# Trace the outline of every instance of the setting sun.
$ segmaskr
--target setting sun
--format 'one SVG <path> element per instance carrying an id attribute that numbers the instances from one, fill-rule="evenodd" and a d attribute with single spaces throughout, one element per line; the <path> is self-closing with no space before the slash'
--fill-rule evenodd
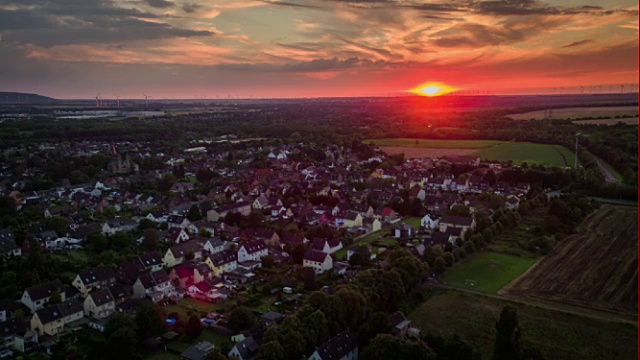
<path id="1" fill-rule="evenodd" d="M 428 82 L 430 83 L 425 83 L 418 86 L 408 91 L 416 95 L 432 97 L 444 95 L 458 90 L 457 88 L 442 83 Z"/>

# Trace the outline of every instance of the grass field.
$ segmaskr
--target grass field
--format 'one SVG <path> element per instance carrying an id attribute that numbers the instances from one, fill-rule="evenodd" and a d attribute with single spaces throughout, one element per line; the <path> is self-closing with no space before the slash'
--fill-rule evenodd
<path id="1" fill-rule="evenodd" d="M 637 302 L 638 298 L 638 208 L 604 205 L 585 219 L 578 229 L 578 233 L 567 238 L 525 275 L 503 290 L 505 294 L 522 298 L 539 299 L 581 307 L 629 314 L 635 318 L 638 312 Z"/>
<path id="2" fill-rule="evenodd" d="M 364 143 L 373 143 L 377 146 L 382 147 L 413 147 L 435 149 L 475 149 L 488 148 L 505 142 L 502 141 L 492 140 L 450 140 L 428 139 L 395 138 L 387 138 L 385 139 L 379 139 L 365 140 Z"/>
<path id="3" fill-rule="evenodd" d="M 499 290 L 519 276 L 535 263 L 536 259 L 518 257 L 509 255 L 491 252 L 482 252 L 473 254 L 445 271 L 444 275 L 444 279 L 448 285 L 456 287 L 488 293 L 497 293 Z M 469 281 L 475 281 L 475 286 Z"/>
<path id="4" fill-rule="evenodd" d="M 611 322 L 539 307 L 510 302 L 494 297 L 451 290 L 438 292 L 409 315 L 413 323 L 425 332 L 433 332 L 448 336 L 458 334 L 481 352 L 483 359 L 491 359 L 495 338 L 495 324 L 503 307 L 508 304 L 517 305 L 522 335 L 521 344 L 539 349 L 546 360 L 629 360 L 638 358 L 637 326 L 624 323 Z"/>
<path id="5" fill-rule="evenodd" d="M 529 164 L 540 164 L 562 166 L 570 166 L 573 162 L 574 155 L 571 151 L 560 145 L 555 145 L 528 143 L 504 143 L 489 148 L 483 149 L 472 154 L 483 159 L 499 161 L 513 161 L 516 165 L 525 162 Z"/>
<path id="6" fill-rule="evenodd" d="M 542 225 L 543 218 L 548 208 L 541 208 L 536 210 L 528 216 L 521 219 L 515 228 L 509 229 L 497 237 L 488 247 L 489 250 L 497 252 L 526 257 L 535 257 L 540 254 L 530 251 L 530 244 L 541 236 L 535 233 L 534 229 Z"/>
<path id="7" fill-rule="evenodd" d="M 572 119 L 590 117 L 595 117 L 633 115 L 638 115 L 638 108 L 634 106 L 613 106 L 611 107 L 574 107 L 557 109 L 553 109 L 552 117 L 555 119 Z M 537 111 L 507 115 L 506 117 L 519 120 L 543 119 L 545 115 L 545 110 L 539 110 Z"/>

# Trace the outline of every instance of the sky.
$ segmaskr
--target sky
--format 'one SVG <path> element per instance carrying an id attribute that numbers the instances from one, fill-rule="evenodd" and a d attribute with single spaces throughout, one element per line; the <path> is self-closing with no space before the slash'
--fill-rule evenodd
<path id="1" fill-rule="evenodd" d="M 515 0 L 199 0 L 0 0 L 0 91 L 32 92 L 59 98 L 93 98 L 99 93 L 104 98 L 142 98 L 145 93 L 155 99 L 174 98 L 383 96 L 400 95 L 422 83 L 434 81 L 451 85 L 464 94 L 557 93 L 603 91 L 638 82 L 638 2 L 629 0 L 565 0 L 561 1 Z"/>

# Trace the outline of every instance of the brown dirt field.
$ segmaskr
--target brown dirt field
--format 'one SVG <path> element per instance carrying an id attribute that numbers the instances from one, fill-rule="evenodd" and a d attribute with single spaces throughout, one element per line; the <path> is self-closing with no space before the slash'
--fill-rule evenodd
<path id="1" fill-rule="evenodd" d="M 427 157 L 436 158 L 444 156 L 453 155 L 466 155 L 474 153 L 478 151 L 478 149 L 451 149 L 429 148 L 405 147 L 379 147 L 388 154 L 393 154 L 404 153 L 406 159 L 415 158 L 420 158 Z"/>
<path id="2" fill-rule="evenodd" d="M 601 119 L 587 120 L 583 120 L 571 121 L 575 124 L 586 125 L 615 125 L 620 122 L 629 125 L 638 125 L 638 118 L 621 118 L 615 119 Z"/>
<path id="3" fill-rule="evenodd" d="M 637 316 L 638 290 L 638 208 L 605 205 L 583 221 L 578 230 L 578 234 L 568 237 L 552 252 L 514 282 L 500 292 L 505 295 L 524 299 L 548 301 L 619 314 L 628 314 Z"/>

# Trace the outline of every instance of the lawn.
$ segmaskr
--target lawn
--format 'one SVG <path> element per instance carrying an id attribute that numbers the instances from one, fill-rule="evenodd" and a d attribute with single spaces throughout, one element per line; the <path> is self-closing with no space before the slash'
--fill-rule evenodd
<path id="1" fill-rule="evenodd" d="M 598 360 L 625 359 L 638 359 L 637 327 L 629 324 L 607 321 L 579 315 L 566 313 L 542 307 L 525 305 L 479 294 L 465 293 L 455 290 L 439 291 L 409 315 L 413 323 L 425 332 L 433 332 L 448 336 L 457 334 L 481 352 L 483 359 L 490 359 L 495 341 L 495 324 L 503 307 L 509 304 L 517 306 L 521 326 L 523 346 L 537 348 L 547 360 L 583 359 Z"/>
<path id="2" fill-rule="evenodd" d="M 388 138 L 384 139 L 372 139 L 363 141 L 366 143 L 373 143 L 377 146 L 384 147 L 416 147 L 423 148 L 446 149 L 478 149 L 487 148 L 504 143 L 503 141 L 491 140 L 451 140 L 429 139 L 394 138 Z"/>
<path id="3" fill-rule="evenodd" d="M 547 212 L 547 207 L 535 210 L 527 216 L 521 219 L 515 228 L 509 229 L 494 239 L 487 249 L 496 252 L 525 257 L 535 257 L 540 254 L 532 250 L 531 244 L 542 236 L 539 229 L 542 225 L 543 219 Z"/>
<path id="4" fill-rule="evenodd" d="M 573 166 L 574 154 L 563 146 L 555 145 L 528 143 L 504 143 L 492 147 L 483 149 L 471 154 L 487 160 L 491 160 L 504 162 L 511 161 L 515 164 L 519 164 L 525 162 L 529 164 L 538 164 L 562 166 Z"/>
<path id="5" fill-rule="evenodd" d="M 472 255 L 446 270 L 443 277 L 448 285 L 456 287 L 488 293 L 496 293 L 503 287 L 515 279 L 523 273 L 537 261 L 535 259 L 519 257 L 503 254 L 491 252 L 480 252 Z"/>
<path id="6" fill-rule="evenodd" d="M 346 259 L 347 252 L 348 248 L 351 248 L 360 245 L 369 244 L 375 241 L 380 239 L 383 234 L 389 234 L 389 228 L 384 228 L 380 230 L 369 234 L 359 238 L 356 238 L 354 242 L 349 247 L 345 247 L 335 253 L 337 259 L 341 260 L 342 259 Z"/>

